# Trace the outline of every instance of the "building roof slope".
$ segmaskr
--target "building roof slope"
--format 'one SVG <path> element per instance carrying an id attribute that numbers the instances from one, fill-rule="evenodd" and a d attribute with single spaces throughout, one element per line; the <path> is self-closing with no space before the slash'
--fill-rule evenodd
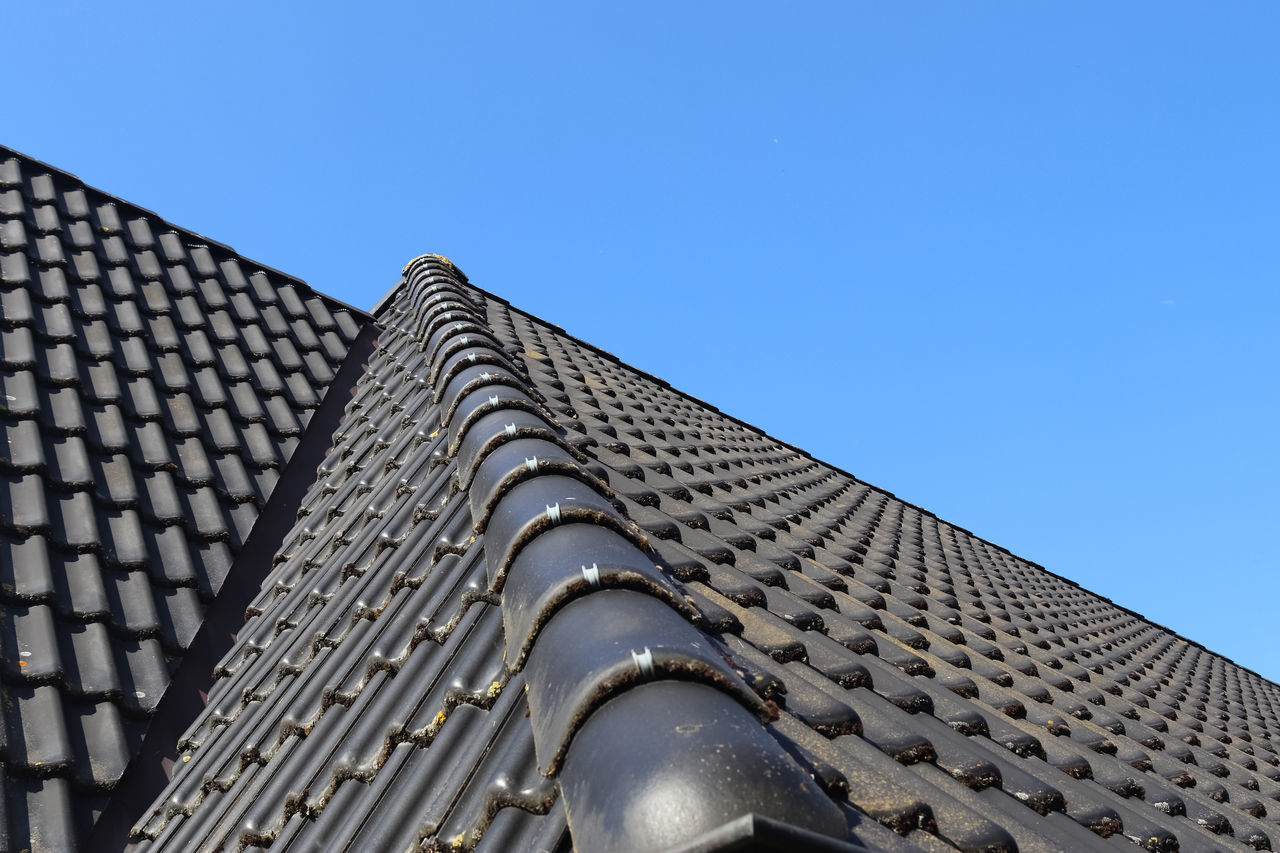
<path id="1" fill-rule="evenodd" d="M 134 826 L 134 840 L 154 849 L 649 849 L 1098 850 L 1137 845 L 1154 850 L 1270 849 L 1280 811 L 1279 687 L 1155 624 L 678 392 L 473 286 L 443 257 L 416 259 L 378 313 L 381 335 L 313 485 L 211 687 L 207 707 L 185 732 L 170 785 Z"/>
<path id="2" fill-rule="evenodd" d="M 6 444 L 0 459 L 0 698 L 3 702 L 0 849 L 72 848 L 103 808 L 139 747 L 159 702 L 219 592 L 242 583 L 236 559 L 367 317 L 287 277 L 21 154 L 0 147 L 0 425 Z"/>

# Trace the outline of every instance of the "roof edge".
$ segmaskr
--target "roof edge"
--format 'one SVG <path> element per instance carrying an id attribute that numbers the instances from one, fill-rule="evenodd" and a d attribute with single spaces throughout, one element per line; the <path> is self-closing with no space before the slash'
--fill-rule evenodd
<path id="1" fill-rule="evenodd" d="M 340 307 L 367 321 L 373 318 L 373 313 L 356 307 L 319 290 L 303 279 L 285 272 L 275 267 L 244 255 L 231 246 L 188 228 L 178 225 L 150 209 L 124 199 L 89 183 L 74 173 L 57 167 L 37 158 L 7 146 L 0 145 L 0 158 L 7 156 L 19 158 L 61 177 L 75 182 L 112 203 L 150 218 L 190 239 L 221 250 L 262 271 L 279 276 L 288 282 L 302 286 Z"/>

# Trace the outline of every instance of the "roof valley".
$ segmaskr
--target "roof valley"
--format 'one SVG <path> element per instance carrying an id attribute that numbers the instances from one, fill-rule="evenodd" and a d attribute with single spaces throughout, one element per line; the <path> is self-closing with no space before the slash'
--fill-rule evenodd
<path id="1" fill-rule="evenodd" d="M 203 710 L 219 662 L 231 651 L 245 623 L 245 612 L 261 582 L 270 574 L 271 562 L 293 524 L 307 491 L 315 479 L 316 471 L 328 452 L 347 403 L 375 345 L 376 327 L 369 323 L 363 327 L 321 399 L 267 503 L 227 574 L 236 580 L 211 605 L 158 705 L 140 748 L 120 779 L 120 793 L 112 799 L 95 822 L 86 846 L 90 850 L 112 850 L 127 847 L 131 826 L 171 780 L 181 737 Z"/>

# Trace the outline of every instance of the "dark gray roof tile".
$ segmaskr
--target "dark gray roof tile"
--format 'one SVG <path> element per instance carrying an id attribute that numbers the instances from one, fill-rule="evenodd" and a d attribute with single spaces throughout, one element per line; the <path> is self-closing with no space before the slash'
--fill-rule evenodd
<path id="1" fill-rule="evenodd" d="M 0 216 L 10 217 L 22 215 L 26 208 L 25 202 L 20 191 L 13 189 L 6 189 L 0 192 Z"/>
<path id="2" fill-rule="evenodd" d="M 34 338 L 29 327 L 22 326 L 0 332 L 0 359 L 3 359 L 3 368 L 9 370 L 24 367 L 30 367 L 34 365 L 36 352 Z"/>
<path id="3" fill-rule="evenodd" d="M 4 593 L 5 600 L 13 600 L 24 602 L 48 598 L 55 590 L 55 580 L 47 542 L 44 536 L 22 534 L 0 531 L 0 588 Z"/>
<path id="4" fill-rule="evenodd" d="M 253 324 L 244 326 L 241 330 L 244 345 L 250 355 L 258 357 L 269 356 L 273 351 L 271 346 L 259 325 Z M 287 344 L 287 341 L 281 341 L 282 344 Z"/>
<path id="5" fill-rule="evenodd" d="M 19 219 L 10 219 L 0 224 L 0 249 L 7 251 L 25 251 L 27 247 L 27 236 L 23 221 Z"/>
<path id="6" fill-rule="evenodd" d="M 47 456 L 49 466 L 50 482 L 63 489 L 90 488 L 93 482 L 93 477 L 88 452 L 83 439 L 76 435 L 59 437 L 50 437 L 48 441 L 49 450 Z"/>
<path id="7" fill-rule="evenodd" d="M 0 511 L 5 525 L 20 533 L 33 533 L 38 530 L 48 530 L 51 522 L 49 509 L 46 505 L 46 489 L 43 481 L 38 474 L 10 474 L 0 479 Z"/>
<path id="8" fill-rule="evenodd" d="M 137 511 L 129 508 L 120 511 L 104 513 L 103 518 L 105 525 L 101 528 L 103 536 L 102 545 L 103 557 L 110 564 L 129 567 L 143 567 L 149 562 L 150 555 L 143 537 L 142 522 Z"/>
<path id="9" fill-rule="evenodd" d="M 74 759 L 74 750 L 64 717 L 61 694 L 56 687 L 49 685 L 12 686 L 8 691 L 12 704 L 6 713 L 9 730 L 7 740 L 8 760 L 16 765 L 27 769 L 27 773 L 51 774 L 67 768 Z"/>
<path id="10" fill-rule="evenodd" d="M 246 453 L 246 459 L 255 466 L 260 467 L 276 466 L 280 463 L 279 450 L 280 442 L 272 438 L 269 432 L 262 423 L 250 423 L 237 428 L 241 438 L 241 446 Z"/>
<path id="11" fill-rule="evenodd" d="M 2 666 L 7 678 L 33 683 L 48 682 L 62 679 L 62 665 L 53 611 L 45 605 L 35 605 L 30 607 L 15 607 L 7 610 L 4 631 L 5 647 L 12 650 Z"/>
<path id="12" fill-rule="evenodd" d="M 83 355 L 95 360 L 109 359 L 113 357 L 115 352 L 115 342 L 105 322 L 98 320 L 91 320 L 79 325 L 77 331 L 77 349 Z"/>
<path id="13" fill-rule="evenodd" d="M 158 240 L 161 251 L 166 261 L 171 264 L 184 264 L 189 259 L 182 236 L 177 231 L 165 231 L 159 235 Z"/>
<path id="14" fill-rule="evenodd" d="M 87 438 L 92 446 L 103 452 L 114 453 L 125 451 L 129 446 L 129 437 L 120 408 L 113 404 L 91 406 L 89 410 L 91 417 L 87 426 Z M 67 395 L 68 408 L 74 405 L 78 412 L 78 404 L 73 396 Z M 56 419 L 64 424 L 75 424 L 67 417 Z M 86 429 L 82 418 L 79 429 Z"/>
<path id="15" fill-rule="evenodd" d="M 178 513 L 179 517 L 184 519 L 191 533 L 203 539 L 224 539 L 227 534 L 226 519 L 216 492 L 207 487 L 183 494 L 183 503 Z"/>
<path id="16" fill-rule="evenodd" d="M 38 231 L 43 234 L 50 234 L 60 232 L 62 228 L 60 213 L 57 208 L 50 204 L 37 204 L 31 209 L 35 219 L 35 224 Z"/>
<path id="17" fill-rule="evenodd" d="M 307 377 L 299 373 L 290 373 L 285 380 L 285 391 L 290 400 L 299 408 L 305 410 L 318 405 L 319 399 L 316 393 L 315 386 Z"/>
<path id="18" fill-rule="evenodd" d="M 45 450 L 37 422 L 33 420 L 18 420 L 4 424 L 3 429 L 8 452 L 7 457 L 0 457 L 0 466 L 20 471 L 37 471 L 46 464 Z"/>
<path id="19" fill-rule="evenodd" d="M 47 234 L 35 240 L 35 254 L 40 264 L 48 265 L 61 265 L 67 263 L 62 242 L 56 234 Z"/>
<path id="20" fill-rule="evenodd" d="M 159 634 L 160 620 L 150 580 L 145 572 L 121 570 L 110 570 L 105 573 L 105 588 L 110 608 L 112 624 L 130 636 L 139 637 L 155 636 Z"/>
<path id="21" fill-rule="evenodd" d="M 64 645 L 70 645 L 70 653 L 65 656 L 67 663 L 66 675 L 69 692 L 82 696 L 97 696 L 106 697 L 122 689 L 112 652 L 112 642 L 104 622 L 78 622 L 61 630 L 60 635 Z M 109 703 L 90 705 L 93 708 L 115 707 Z"/>
<path id="22" fill-rule="evenodd" d="M 108 617 L 111 611 L 102 568 L 96 556 L 91 554 L 79 554 L 59 560 L 58 571 L 55 577 L 58 583 L 57 604 L 59 612 L 74 616 L 81 620 L 87 620 Z"/>
<path id="23" fill-rule="evenodd" d="M 26 255 L 21 253 L 2 253 L 0 257 L 0 281 L 7 286 L 20 286 L 28 284 L 31 280 L 30 271 Z"/>
<path id="24" fill-rule="evenodd" d="M 0 312 L 3 316 L 5 325 L 10 327 L 15 326 L 32 324 L 34 320 L 34 311 L 29 292 L 24 288 L 18 288 L 0 293 Z"/>
<path id="25" fill-rule="evenodd" d="M 235 321 L 225 310 L 211 310 L 206 313 L 209 332 L 216 342 L 224 344 L 236 343 L 238 336 Z"/>
<path id="26" fill-rule="evenodd" d="M 227 403 L 227 393 L 220 376 L 214 366 L 196 368 L 192 373 L 195 383 L 195 389 L 199 403 L 203 408 L 221 412 Z"/>
<path id="27" fill-rule="evenodd" d="M 118 402 L 123 400 L 123 392 L 118 380 L 118 373 L 115 365 L 108 362 L 90 360 L 80 356 L 79 361 L 81 368 L 81 388 L 87 400 L 94 402 Z"/>
<path id="28" fill-rule="evenodd" d="M 131 256 L 129 250 L 121 236 L 117 234 L 111 234 L 101 239 L 101 248 L 109 266 L 120 267 L 128 264 Z"/>
<path id="29" fill-rule="evenodd" d="M 143 339 L 139 337 L 115 337 L 114 341 L 116 353 L 116 364 L 121 373 L 127 376 L 134 377 L 141 381 L 128 382 L 126 386 L 150 386 L 149 376 L 153 369 L 151 355 Z"/>
<path id="30" fill-rule="evenodd" d="M 77 249 L 91 249 L 95 242 L 92 226 L 88 221 L 73 221 L 66 223 L 66 232 L 70 237 L 71 244 Z"/>

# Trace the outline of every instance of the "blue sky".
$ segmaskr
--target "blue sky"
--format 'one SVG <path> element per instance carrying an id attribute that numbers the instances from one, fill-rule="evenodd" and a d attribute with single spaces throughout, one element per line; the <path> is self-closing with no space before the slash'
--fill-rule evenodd
<path id="1" fill-rule="evenodd" d="M 0 140 L 360 307 L 372 306 L 408 259 L 427 250 L 449 255 L 481 286 L 744 420 L 1270 676 L 1279 679 L 1276 443 L 1280 235 L 1280 7 L 1270 3 L 1033 3 L 661 4 L 228 4 L 5 4 L 7 79 Z"/>

